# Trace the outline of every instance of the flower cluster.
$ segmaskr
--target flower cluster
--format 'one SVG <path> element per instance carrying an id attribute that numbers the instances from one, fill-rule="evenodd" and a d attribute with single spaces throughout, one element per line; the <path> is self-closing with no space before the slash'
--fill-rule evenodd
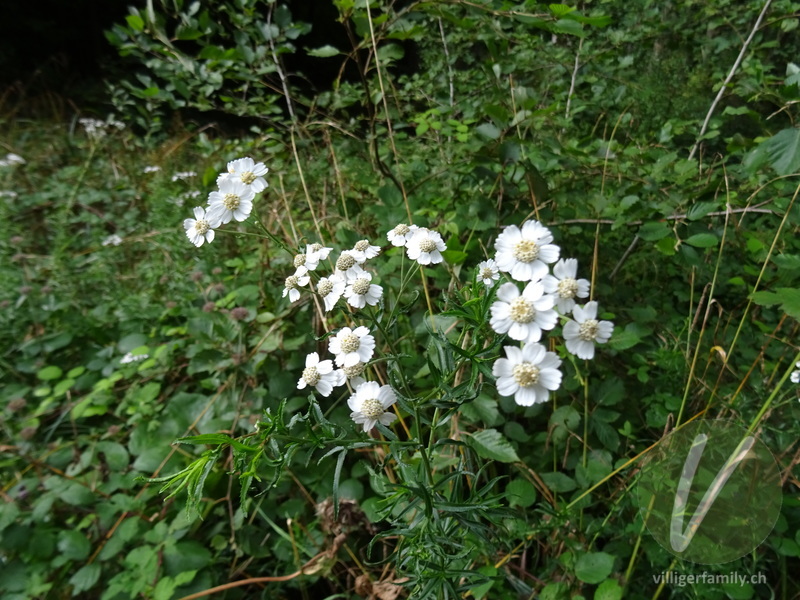
<path id="1" fill-rule="evenodd" d="M 299 390 L 311 386 L 324 397 L 329 397 L 334 388 L 348 384 L 353 392 L 348 401 L 352 419 L 367 432 L 379 423 L 388 427 L 397 417 L 388 410 L 396 401 L 396 394 L 389 385 L 382 385 L 364 378 L 366 368 L 374 353 L 376 342 L 369 329 L 363 326 L 342 327 L 329 340 L 328 349 L 334 360 L 321 360 L 316 352 L 306 356 L 305 367 L 297 386 Z M 330 312 L 342 298 L 351 309 L 362 309 L 380 304 L 383 297 L 383 287 L 373 282 L 374 274 L 368 270 L 368 261 L 378 256 L 382 249 L 366 239 L 358 241 L 351 249 L 342 251 L 335 260 L 333 273 L 319 277 L 316 272 L 321 263 L 328 258 L 333 249 L 317 243 L 307 245 L 304 252 L 295 255 L 293 261 L 294 273 L 286 278 L 282 296 L 295 303 L 301 296 L 301 288 L 309 287 L 313 277 L 316 281 L 316 293 L 323 303 L 324 312 Z M 423 227 L 399 225 L 387 233 L 387 238 L 394 247 L 405 247 L 407 256 L 421 265 L 439 264 L 443 261 L 442 253 L 446 246 L 439 233 Z"/>
<path id="2" fill-rule="evenodd" d="M 109 116 L 106 121 L 90 118 L 83 118 L 79 119 L 79 123 L 83 128 L 88 137 L 94 140 L 98 140 L 104 138 L 112 129 L 121 130 L 125 128 L 124 123 L 116 120 Z"/>
<path id="3" fill-rule="evenodd" d="M 790 376 L 790 379 L 792 383 L 800 383 L 800 361 L 799 361 L 794 365 L 797 369 L 792 372 Z"/>
<path id="4" fill-rule="evenodd" d="M 496 331 L 520 343 L 522 347 L 504 346 L 506 357 L 497 359 L 492 368 L 500 395 L 513 396 L 517 404 L 526 406 L 547 401 L 550 393 L 560 386 L 562 375 L 558 369 L 561 364 L 560 358 L 539 343 L 544 331 L 553 330 L 561 321 L 566 350 L 582 359 L 593 359 L 596 343 L 607 343 L 613 331 L 613 323 L 597 319 L 597 302 L 591 301 L 580 307 L 575 300 L 589 297 L 590 285 L 587 280 L 577 278 L 578 260 L 560 258 L 560 248 L 554 244 L 551 232 L 538 221 L 526 221 L 521 228 L 513 225 L 505 229 L 495 242 L 496 257 L 478 264 L 478 279 L 487 286 L 496 286 L 502 271 L 513 280 L 501 284 L 497 290 L 497 299 L 491 307 L 490 325 Z M 521 291 L 516 282 L 525 284 Z"/>
<path id="5" fill-rule="evenodd" d="M 184 227 L 187 236 L 192 243 L 199 247 L 205 242 L 213 242 L 216 228 L 233 220 L 240 222 L 248 218 L 252 210 L 254 197 L 269 186 L 263 176 L 269 171 L 262 163 L 257 163 L 251 158 L 247 157 L 228 162 L 227 171 L 217 178 L 218 189 L 208 195 L 208 208 L 194 207 L 194 219 L 188 218 L 184 220 Z"/>

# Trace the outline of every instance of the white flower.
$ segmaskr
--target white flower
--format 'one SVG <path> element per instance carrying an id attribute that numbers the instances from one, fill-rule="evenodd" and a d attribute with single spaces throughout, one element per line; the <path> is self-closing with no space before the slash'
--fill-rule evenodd
<path id="1" fill-rule="evenodd" d="M 342 251 L 335 264 L 335 273 L 344 279 L 349 280 L 358 276 L 363 270 L 358 263 L 356 258 L 351 251 Z"/>
<path id="2" fill-rule="evenodd" d="M 366 363 L 359 362 L 354 365 L 341 368 L 340 370 L 344 375 L 346 379 L 355 390 L 360 384 L 365 382 L 365 380 L 362 376 L 366 368 Z"/>
<path id="3" fill-rule="evenodd" d="M 493 259 L 489 259 L 478 264 L 478 278 L 488 287 L 493 286 L 495 281 L 499 280 L 499 272 L 496 263 Z"/>
<path id="4" fill-rule="evenodd" d="M 188 218 L 184 220 L 184 227 L 188 238 L 195 246 L 199 247 L 203 245 L 204 241 L 210 243 L 214 240 L 215 234 L 214 228 L 218 227 L 220 223 L 202 207 L 195 207 L 193 211 L 196 219 Z"/>
<path id="5" fill-rule="evenodd" d="M 446 250 L 446 246 L 440 234 L 425 228 L 418 228 L 406 245 L 407 256 L 412 260 L 416 260 L 420 265 L 436 264 L 441 263 L 443 259 L 441 252 Z"/>
<path id="6" fill-rule="evenodd" d="M 156 166 L 147 166 L 143 169 L 143 173 L 147 174 L 148 173 L 152 173 L 157 172 L 161 170 L 160 166 L 154 165 Z"/>
<path id="7" fill-rule="evenodd" d="M 376 257 L 380 252 L 380 247 L 371 245 L 368 240 L 364 239 L 356 243 L 354 247 L 350 252 L 359 264 L 363 264 L 368 259 Z"/>
<path id="8" fill-rule="evenodd" d="M 314 271 L 318 266 L 320 261 L 327 259 L 333 248 L 325 247 L 318 243 L 314 243 L 307 245 L 305 255 L 305 265 L 310 271 Z"/>
<path id="9" fill-rule="evenodd" d="M 542 281 L 546 293 L 555 294 L 557 308 L 561 314 L 566 315 L 572 310 L 576 303 L 574 298 L 587 298 L 589 294 L 590 284 L 587 279 L 576 279 L 578 262 L 575 258 L 561 259 L 553 267 L 553 274 L 546 274 Z"/>
<path id="10" fill-rule="evenodd" d="M 127 364 L 144 360 L 150 356 L 147 354 L 142 354 L 134 355 L 130 352 L 127 352 L 120 360 L 120 364 Z"/>
<path id="11" fill-rule="evenodd" d="M 366 271 L 362 271 L 356 278 L 350 280 L 344 291 L 344 295 L 350 305 L 356 308 L 362 308 L 366 305 L 374 306 L 379 303 L 383 291 L 381 286 L 375 284 L 371 284 L 372 275 Z"/>
<path id="12" fill-rule="evenodd" d="M 544 290 L 541 282 L 531 281 L 526 286 L 521 294 L 514 283 L 507 282 L 500 287 L 497 293 L 498 301 L 491 306 L 491 314 L 490 324 L 497 333 L 506 333 L 514 340 L 525 342 L 538 342 L 541 337 L 542 330 L 550 330 L 556 326 L 558 318 L 557 314 L 553 308 L 555 298 L 551 295 L 544 295 Z"/>
<path id="13" fill-rule="evenodd" d="M 329 351 L 335 355 L 335 361 L 338 367 L 350 367 L 359 362 L 368 362 L 374 353 L 375 343 L 374 337 L 370 335 L 367 327 L 361 326 L 354 329 L 348 327 L 344 327 L 333 337 L 329 340 Z"/>
<path id="14" fill-rule="evenodd" d="M 396 395 L 389 385 L 379 386 L 378 382 L 364 382 L 357 387 L 354 395 L 348 399 L 348 405 L 352 411 L 351 416 L 355 423 L 363 425 L 363 431 L 368 432 L 379 422 L 385 426 L 390 426 L 397 416 L 386 410 L 396 402 Z"/>
<path id="15" fill-rule="evenodd" d="M 507 358 L 500 358 L 495 361 L 492 372 L 497 379 L 497 391 L 503 396 L 514 396 L 515 401 L 518 405 L 525 406 L 546 402 L 549 397 L 549 392 L 559 388 L 562 380 L 562 373 L 557 369 L 562 362 L 555 353 L 547 351 L 543 345 L 536 343 L 529 343 L 520 348 L 508 346 L 504 347 Z"/>
<path id="16" fill-rule="evenodd" d="M 102 245 L 106 246 L 110 245 L 117 246 L 121 244 L 123 240 L 119 235 L 115 234 L 111 234 L 103 240 Z M 186 220 L 191 220 L 190 218 Z M 213 240 L 213 234 L 212 237 Z"/>
<path id="17" fill-rule="evenodd" d="M 344 385 L 346 378 L 344 373 L 340 370 L 334 370 L 332 360 L 319 361 L 319 355 L 315 352 L 307 355 L 305 363 L 305 368 L 297 386 L 298 389 L 303 389 L 307 386 L 313 386 L 322 396 L 326 397 L 330 395 L 334 387 Z"/>
<path id="18" fill-rule="evenodd" d="M 551 243 L 553 238 L 549 230 L 537 221 L 528 221 L 523 224 L 521 231 L 516 225 L 508 226 L 498 237 L 495 243 L 496 253 L 495 259 L 500 270 L 509 273 L 512 278 L 518 281 L 540 281 L 548 271 L 547 265 L 559 259 L 559 247 Z"/>
<path id="19" fill-rule="evenodd" d="M 0 167 L 5 167 L 20 164 L 26 164 L 26 160 L 20 156 L 14 153 L 8 153 L 4 159 L 0 159 Z"/>
<path id="20" fill-rule="evenodd" d="M 329 312 L 340 298 L 343 294 L 346 286 L 344 279 L 336 275 L 329 277 L 324 277 L 320 279 L 317 285 L 317 291 L 323 299 L 325 306 L 325 312 Z"/>
<path id="21" fill-rule="evenodd" d="M 18 197 L 18 193 L 12 190 L 0 190 L 0 198 L 4 198 L 15 199 Z"/>
<path id="22" fill-rule="evenodd" d="M 290 302 L 296 302 L 300 297 L 300 292 L 298 288 L 305 286 L 309 283 L 310 279 L 308 275 L 308 270 L 303 266 L 299 266 L 294 274 L 285 279 L 285 286 L 281 297 L 285 297 L 288 295 Z"/>
<path id="23" fill-rule="evenodd" d="M 790 378 L 791 382 L 794 383 L 800 383 L 800 362 L 799 360 L 795 365 L 799 370 L 796 370 L 791 373 Z"/>
<path id="24" fill-rule="evenodd" d="M 574 321 L 568 321 L 563 328 L 563 335 L 568 351 L 582 359 L 590 359 L 594 358 L 594 343 L 606 343 L 613 333 L 614 325 L 608 321 L 596 321 L 598 302 L 590 301 L 582 308 L 576 305 L 573 310 Z"/>
<path id="25" fill-rule="evenodd" d="M 243 221 L 250 215 L 253 205 L 252 201 L 255 195 L 251 188 L 240 181 L 226 180 L 220 183 L 218 191 L 211 192 L 208 199 L 209 205 L 209 213 L 214 215 L 222 224 L 228 223 L 234 218 L 238 221 Z"/>
<path id="26" fill-rule="evenodd" d="M 193 171 L 186 171 L 182 172 L 178 172 L 173 175 L 171 179 L 173 182 L 186 179 L 192 177 L 196 177 L 197 173 Z"/>
<path id="27" fill-rule="evenodd" d="M 240 181 L 249 187 L 254 193 L 259 193 L 268 187 L 268 184 L 264 178 L 269 169 L 261 162 L 257 163 L 251 158 L 247 157 L 232 161 L 227 164 L 229 179 L 236 181 Z"/>
<path id="28" fill-rule="evenodd" d="M 387 239 L 394 247 L 404 247 L 418 229 L 418 227 L 414 225 L 399 224 L 387 233 Z"/>

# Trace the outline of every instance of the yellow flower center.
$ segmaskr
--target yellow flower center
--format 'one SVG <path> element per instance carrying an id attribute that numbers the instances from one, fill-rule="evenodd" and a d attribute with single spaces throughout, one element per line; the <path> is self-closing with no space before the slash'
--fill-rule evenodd
<path id="1" fill-rule="evenodd" d="M 407 225 L 403 224 L 399 224 L 394 228 L 393 232 L 395 235 L 404 236 L 408 233 L 409 233 L 410 229 Z"/>
<path id="2" fill-rule="evenodd" d="M 362 252 L 366 251 L 369 247 L 370 245 L 368 240 L 362 240 L 358 242 L 357 242 L 354 247 L 357 251 Z"/>
<path id="3" fill-rule="evenodd" d="M 481 273 L 481 278 L 484 279 L 492 279 L 494 275 L 493 270 L 489 267 L 483 267 Z"/>
<path id="4" fill-rule="evenodd" d="M 320 381 L 322 377 L 315 366 L 311 366 L 305 368 L 302 376 L 306 383 L 311 386 L 315 386 Z"/>
<path id="5" fill-rule="evenodd" d="M 194 227 L 196 232 L 201 235 L 205 234 L 210 228 L 210 223 L 206 220 L 201 220 L 197 220 Z"/>
<path id="6" fill-rule="evenodd" d="M 535 242 L 528 240 L 522 240 L 515 245 L 513 252 L 513 256 L 520 262 L 529 263 L 537 259 L 539 254 L 539 247 Z"/>
<path id="7" fill-rule="evenodd" d="M 242 182 L 248 185 L 252 183 L 256 180 L 256 175 L 253 173 L 248 171 L 248 172 L 241 173 L 240 178 Z"/>
<path id="8" fill-rule="evenodd" d="M 239 207 L 240 203 L 240 198 L 237 194 L 229 193 L 224 196 L 223 202 L 222 202 L 226 209 L 233 211 Z"/>
<path id="9" fill-rule="evenodd" d="M 429 239 L 425 239 L 419 243 L 419 247 L 422 252 L 429 253 L 436 249 L 436 244 L 433 240 Z"/>
<path id="10" fill-rule="evenodd" d="M 377 420 L 384 414 L 384 410 L 380 401 L 376 399 L 368 399 L 363 401 L 360 412 L 367 418 Z"/>
<path id="11" fill-rule="evenodd" d="M 340 271 L 346 271 L 352 267 L 356 264 L 356 260 L 352 255 L 348 254 L 341 254 L 336 263 L 336 269 Z"/>
<path id="12" fill-rule="evenodd" d="M 362 295 L 366 294 L 369 290 L 370 286 L 370 280 L 364 278 L 360 278 L 355 280 L 355 281 L 352 285 L 353 292 L 358 295 Z"/>
<path id="13" fill-rule="evenodd" d="M 292 276 L 287 277 L 285 281 L 285 288 L 288 289 L 294 289 L 298 287 L 298 277 L 294 275 L 290 275 Z"/>
<path id="14" fill-rule="evenodd" d="M 536 310 L 534 307 L 532 302 L 530 302 L 523 297 L 519 297 L 510 302 L 510 316 L 512 320 L 523 324 L 532 322 L 536 316 Z"/>
<path id="15" fill-rule="evenodd" d="M 529 363 L 520 363 L 522 364 L 515 365 L 512 371 L 513 379 L 522 387 L 529 387 L 538 383 L 539 379 L 540 369 L 537 367 Z"/>
<path id="16" fill-rule="evenodd" d="M 360 346 L 360 338 L 356 335 L 351 333 L 344 336 L 341 341 L 341 347 L 343 352 L 348 353 L 356 352 Z"/>
<path id="17" fill-rule="evenodd" d="M 588 319 L 580 324 L 579 333 L 579 338 L 584 341 L 593 341 L 596 339 L 598 331 L 598 321 L 594 319 Z"/>
<path id="18" fill-rule="evenodd" d="M 303 254 L 299 254 L 294 256 L 293 262 L 293 266 L 298 267 L 304 265 L 306 261 L 306 256 Z"/>
<path id="19" fill-rule="evenodd" d="M 319 294 L 324 297 L 331 293 L 335 285 L 330 281 L 326 279 L 319 282 L 318 290 Z"/>
<path id="20" fill-rule="evenodd" d="M 343 367 L 342 369 L 348 378 L 354 378 L 360 376 L 365 371 L 366 364 L 362 362 L 359 362 L 349 367 Z"/>
<path id="21" fill-rule="evenodd" d="M 578 289 L 578 285 L 576 280 L 572 278 L 566 278 L 558 282 L 558 293 L 561 298 L 569 299 L 574 298 L 576 294 Z"/>

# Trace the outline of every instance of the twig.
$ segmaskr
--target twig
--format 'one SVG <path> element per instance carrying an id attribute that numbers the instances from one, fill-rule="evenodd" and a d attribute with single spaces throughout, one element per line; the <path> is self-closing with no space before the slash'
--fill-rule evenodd
<path id="1" fill-rule="evenodd" d="M 578 48 L 576 52 L 574 68 L 572 73 L 570 86 L 567 99 L 565 114 L 565 119 L 569 118 L 571 104 L 571 100 L 573 95 L 576 83 L 577 73 L 580 67 L 579 57 L 582 46 L 583 38 L 580 38 Z"/>
<path id="2" fill-rule="evenodd" d="M 706 131 L 711 118 L 728 85 L 742 61 L 747 50 L 767 11 L 772 0 L 766 0 L 753 28 L 745 41 L 739 54 L 734 64 L 720 88 L 718 93 L 711 105 L 696 141 L 689 155 L 689 159 L 693 158 L 701 142 L 701 140 Z"/>

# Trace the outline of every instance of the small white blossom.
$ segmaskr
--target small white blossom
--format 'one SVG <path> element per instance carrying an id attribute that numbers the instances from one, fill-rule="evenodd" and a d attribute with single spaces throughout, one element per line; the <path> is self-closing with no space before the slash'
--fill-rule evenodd
<path id="1" fill-rule="evenodd" d="M 491 287 L 499 278 L 499 271 L 495 262 L 493 259 L 489 259 L 478 264 L 478 279 L 482 281 L 487 287 Z"/>
<path id="2" fill-rule="evenodd" d="M 574 322 L 571 320 L 564 324 L 563 333 L 567 350 L 582 359 L 590 359 L 594 358 L 595 343 L 606 343 L 613 333 L 614 325 L 608 321 L 600 321 L 596 320 L 598 305 L 597 301 L 590 301 L 583 308 L 576 305 L 573 309 Z"/>
<path id="3" fill-rule="evenodd" d="M 320 261 L 327 259 L 333 248 L 325 247 L 318 243 L 314 243 L 307 245 L 305 255 L 305 265 L 310 271 L 314 271 L 318 266 Z"/>
<path id="4" fill-rule="evenodd" d="M 498 300 L 491 307 L 491 314 L 490 325 L 498 333 L 506 333 L 514 340 L 531 343 L 540 341 L 542 330 L 549 330 L 554 328 L 558 320 L 557 314 L 553 308 L 555 298 L 551 295 L 545 295 L 541 282 L 532 281 L 527 284 L 521 294 L 515 283 L 506 282 L 500 287 L 497 293 Z"/>
<path id="5" fill-rule="evenodd" d="M 325 312 L 329 312 L 343 295 L 346 285 L 344 279 L 336 275 L 328 277 L 324 277 L 320 279 L 317 285 L 317 291 L 323 299 L 325 306 Z"/>
<path id="6" fill-rule="evenodd" d="M 371 359 L 374 352 L 375 344 L 375 339 L 369 332 L 367 327 L 361 326 L 354 329 L 347 327 L 343 327 L 335 336 L 330 338 L 329 345 L 329 352 L 335 355 L 335 361 L 338 367 L 350 367 L 359 362 L 367 362 Z"/>
<path id="7" fill-rule="evenodd" d="M 153 166 L 147 166 L 143 169 L 143 173 L 147 174 L 157 172 L 161 170 L 160 166 L 155 165 Z"/>
<path id="8" fill-rule="evenodd" d="M 800 382 L 800 361 L 798 361 L 795 365 L 795 366 L 798 370 L 793 371 L 790 376 L 790 378 L 791 382 L 796 384 Z"/>
<path id="9" fill-rule="evenodd" d="M 554 294 L 556 299 L 556 306 L 562 315 L 568 314 L 576 304 L 575 298 L 585 298 L 589 297 L 590 283 L 585 279 L 576 279 L 578 262 L 575 258 L 561 259 L 554 265 L 553 274 L 546 274 L 542 281 L 546 293 Z"/>
<path id="10" fill-rule="evenodd" d="M 250 187 L 239 181 L 227 180 L 220 183 L 219 190 L 210 193 L 208 199 L 210 213 L 224 225 L 234 219 L 241 222 L 249 216 L 252 210 L 255 194 Z"/>
<path id="11" fill-rule="evenodd" d="M 18 154 L 12 153 L 8 153 L 4 159 L 0 159 L 0 167 L 7 167 L 9 166 L 26 164 L 26 160 Z"/>
<path id="12" fill-rule="evenodd" d="M 117 246 L 121 244 L 123 240 L 119 235 L 115 234 L 111 234 L 103 240 L 102 245 L 105 246 L 114 245 L 112 246 Z"/>
<path id="13" fill-rule="evenodd" d="M 548 270 L 547 264 L 554 263 L 559 257 L 559 247 L 551 243 L 553 239 L 551 232 L 539 222 L 534 220 L 525 222 L 521 229 L 514 225 L 507 227 L 498 237 L 495 243 L 496 253 L 495 259 L 500 271 L 509 273 L 512 278 L 518 281 L 539 281 L 547 274 Z"/>
<path id="14" fill-rule="evenodd" d="M 363 308 L 367 305 L 373 306 L 379 303 L 383 290 L 381 286 L 371 283 L 372 275 L 365 270 L 355 278 L 350 280 L 344 291 L 344 295 L 350 305 L 356 308 Z"/>
<path id="15" fill-rule="evenodd" d="M 144 360 L 150 356 L 147 354 L 140 354 L 134 355 L 130 352 L 127 352 L 120 360 L 120 364 L 127 364 Z"/>
<path id="16" fill-rule="evenodd" d="M 426 228 L 418 228 L 406 245 L 407 254 L 410 259 L 416 261 L 421 265 L 437 264 L 442 262 L 443 258 L 441 252 L 446 250 L 446 246 L 441 236 L 438 232 L 432 231 Z"/>
<path id="17" fill-rule="evenodd" d="M 174 182 L 187 179 L 193 177 L 194 177 L 198 174 L 193 171 L 185 171 L 181 172 L 178 172 L 173 175 L 171 179 Z"/>
<path id="18" fill-rule="evenodd" d="M 308 386 L 314 387 L 322 396 L 327 397 L 330 395 L 334 387 L 344 385 L 346 378 L 344 373 L 340 369 L 334 370 L 332 360 L 319 361 L 319 355 L 315 352 L 307 355 L 305 363 L 305 368 L 301 377 L 298 382 L 297 389 L 303 389 Z"/>
<path id="19" fill-rule="evenodd" d="M 290 302 L 296 302 L 300 297 L 299 287 L 304 287 L 310 282 L 310 278 L 308 275 L 308 271 L 303 265 L 297 268 L 295 273 L 285 279 L 285 286 L 281 297 L 285 297 L 288 295 Z"/>
<path id="20" fill-rule="evenodd" d="M 18 193 L 12 190 L 0 190 L 0 198 L 4 198 L 15 199 L 18 197 Z"/>
<path id="21" fill-rule="evenodd" d="M 350 252 L 359 264 L 363 264 L 367 260 L 376 257 L 380 252 L 380 247 L 378 246 L 371 245 L 368 240 L 364 239 L 356 243 L 354 247 Z"/>
<path id="22" fill-rule="evenodd" d="M 269 186 L 264 177 L 269 170 L 262 162 L 256 163 L 252 158 L 246 157 L 232 161 L 227 164 L 228 174 L 228 179 L 241 182 L 248 186 L 254 193 L 260 193 Z"/>
<path id="23" fill-rule="evenodd" d="M 389 385 L 379 386 L 378 382 L 364 382 L 357 387 L 354 394 L 348 400 L 348 406 L 353 411 L 350 416 L 358 424 L 363 424 L 363 431 L 368 432 L 378 423 L 388 426 L 394 422 L 397 416 L 386 410 L 396 402 L 396 395 Z"/>
<path id="24" fill-rule="evenodd" d="M 407 243 L 418 229 L 418 227 L 414 225 L 399 224 L 387 233 L 387 239 L 394 247 L 405 247 Z"/>
<path id="25" fill-rule="evenodd" d="M 345 280 L 349 280 L 356 277 L 363 271 L 356 258 L 351 251 L 342 251 L 335 264 L 335 273 Z"/>
<path id="26" fill-rule="evenodd" d="M 200 247 L 205 242 L 211 243 L 215 237 L 215 233 L 214 229 L 219 226 L 219 222 L 206 212 L 205 208 L 199 207 L 195 207 L 193 211 L 195 216 L 195 219 L 188 218 L 184 220 L 184 227 L 188 238 L 195 246 Z"/>
<path id="27" fill-rule="evenodd" d="M 528 343 L 521 348 L 509 346 L 504 347 L 507 358 L 500 358 L 495 361 L 492 372 L 497 379 L 497 391 L 503 396 L 514 396 L 515 401 L 518 405 L 525 406 L 546 402 L 549 398 L 549 392 L 559 388 L 562 380 L 562 373 L 557 369 L 562 362 L 555 353 L 547 351 L 543 345 L 536 343 Z"/>

